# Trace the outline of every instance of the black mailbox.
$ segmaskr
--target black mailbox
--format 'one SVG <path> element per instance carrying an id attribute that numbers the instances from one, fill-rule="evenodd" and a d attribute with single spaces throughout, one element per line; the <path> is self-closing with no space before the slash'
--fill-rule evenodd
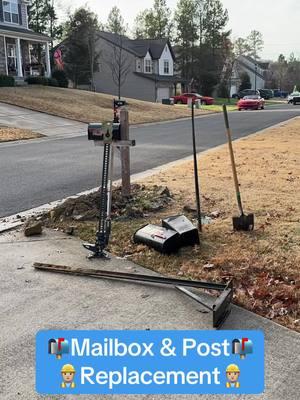
<path id="1" fill-rule="evenodd" d="M 126 101 L 124 100 L 118 100 L 114 99 L 114 108 L 119 108 L 126 105 Z"/>

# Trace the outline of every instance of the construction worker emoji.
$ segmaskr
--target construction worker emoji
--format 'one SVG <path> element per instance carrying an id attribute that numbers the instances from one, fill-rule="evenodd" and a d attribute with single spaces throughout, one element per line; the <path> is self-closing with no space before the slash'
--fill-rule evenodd
<path id="1" fill-rule="evenodd" d="M 66 364 L 62 367 L 61 372 L 63 381 L 61 384 L 61 388 L 75 388 L 76 384 L 72 381 L 74 380 L 75 372 L 76 372 L 72 364 Z"/>
<path id="2" fill-rule="evenodd" d="M 226 387 L 229 388 L 233 387 L 238 388 L 240 387 L 240 382 L 239 384 L 238 379 L 240 374 L 240 370 L 238 366 L 234 364 L 230 364 L 226 369 L 226 379 L 227 377 Z"/>

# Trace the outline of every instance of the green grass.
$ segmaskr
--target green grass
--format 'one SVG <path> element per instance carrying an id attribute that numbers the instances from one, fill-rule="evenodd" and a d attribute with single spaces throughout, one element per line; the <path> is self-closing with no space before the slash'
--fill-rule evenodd
<path id="1" fill-rule="evenodd" d="M 214 104 L 217 105 L 224 105 L 222 104 L 231 105 L 236 105 L 238 101 L 238 99 L 231 98 L 230 97 L 229 102 L 227 98 L 215 98 L 214 100 Z"/>
<path id="2" fill-rule="evenodd" d="M 228 112 L 229 111 L 233 111 L 237 110 L 236 103 L 237 105 L 237 99 L 229 99 L 229 102 L 227 98 L 215 98 L 214 100 L 214 104 L 212 105 L 203 105 L 201 108 L 204 110 L 208 110 L 216 112 L 222 112 L 222 105 L 225 104 L 226 104 Z"/>

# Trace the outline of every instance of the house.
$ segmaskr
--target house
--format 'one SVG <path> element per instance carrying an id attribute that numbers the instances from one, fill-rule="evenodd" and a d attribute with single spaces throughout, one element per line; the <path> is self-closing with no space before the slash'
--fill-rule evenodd
<path id="1" fill-rule="evenodd" d="M 51 76 L 51 70 L 49 52 L 49 43 L 51 39 L 45 35 L 36 33 L 28 28 L 28 10 L 29 0 L 0 0 L 0 74 L 13 76 L 20 81 L 24 80 L 24 76 L 40 74 L 43 69 L 46 76 Z M 39 64 L 36 58 L 37 47 L 43 52 L 43 65 Z"/>
<path id="2" fill-rule="evenodd" d="M 267 61 L 255 60 L 252 57 L 240 55 L 236 60 L 232 71 L 231 82 L 230 95 L 238 92 L 240 84 L 240 74 L 244 72 L 248 73 L 250 80 L 252 89 L 264 89 L 265 87 L 270 62 Z"/>
<path id="3" fill-rule="evenodd" d="M 117 65 L 122 57 L 121 65 L 123 73 L 121 92 L 122 96 L 134 98 L 147 101 L 158 102 L 175 94 L 176 86 L 182 82 L 181 78 L 174 74 L 174 65 L 175 59 L 171 44 L 168 39 L 159 39 L 155 40 L 147 39 L 139 39 L 133 40 L 126 37 L 111 33 L 100 31 L 96 43 L 96 50 L 100 55 L 99 69 L 94 75 L 95 91 L 109 94 L 118 95 L 118 85 L 113 77 L 113 68 L 121 69 Z"/>

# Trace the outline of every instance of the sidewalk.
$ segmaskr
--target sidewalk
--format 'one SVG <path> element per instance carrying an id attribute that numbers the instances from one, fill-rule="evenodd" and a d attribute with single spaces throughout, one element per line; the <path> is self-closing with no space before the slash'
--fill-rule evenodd
<path id="1" fill-rule="evenodd" d="M 55 116 L 7 104 L 0 102 L 0 125 L 8 126 L 27 129 L 46 135 L 47 137 L 76 136 L 80 134 L 86 134 L 87 126 L 86 124 Z"/>
<path id="2" fill-rule="evenodd" d="M 46 230 L 41 236 L 33 239 L 25 238 L 21 232 L 13 231 L 0 235 L 0 249 L 1 253 L 0 266 L 0 317 L 1 321 L 0 368 L 2 375 L 0 382 L 0 399 L 11 400 L 19 399 L 30 400 L 46 398 L 36 394 L 34 386 L 35 378 L 35 333 L 41 329 L 211 329 L 211 314 L 204 314 L 201 306 L 175 290 L 162 287 L 48 273 L 36 271 L 32 268 L 33 262 L 55 263 L 63 265 L 103 267 L 103 260 L 87 260 L 86 253 L 78 239 L 53 231 Z M 223 329 L 262 329 L 265 334 L 266 361 L 265 366 L 265 394 L 257 396 L 231 396 L 230 399 L 295 400 L 299 398 L 299 354 L 300 336 L 296 333 L 240 308 L 234 307 Z M 110 399 L 135 399 L 195 400 L 200 398 L 204 400 L 219 399 L 229 400 L 227 396 L 185 396 L 173 395 L 149 396 L 104 396 Z M 141 273 L 144 269 L 128 261 L 117 259 L 105 262 L 105 269 L 119 270 Z M 84 399 L 94 399 L 96 396 L 79 396 Z M 59 398 L 72 399 L 76 396 L 60 396 Z M 58 399 L 56 395 L 47 399 Z"/>

